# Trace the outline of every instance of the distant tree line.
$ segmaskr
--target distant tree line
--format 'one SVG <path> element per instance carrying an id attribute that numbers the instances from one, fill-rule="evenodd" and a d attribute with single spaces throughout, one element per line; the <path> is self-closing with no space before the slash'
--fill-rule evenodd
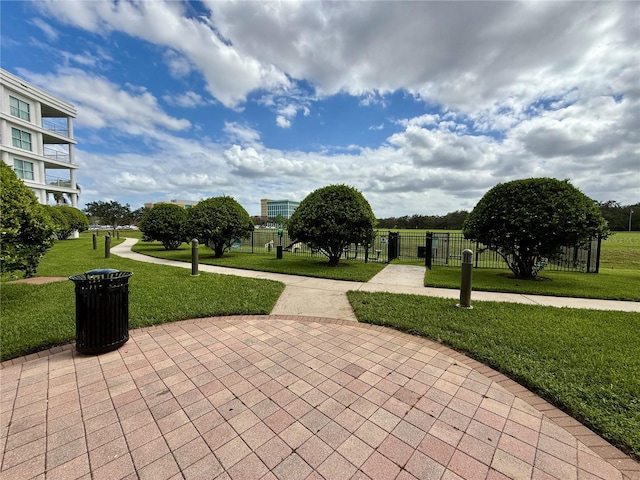
<path id="1" fill-rule="evenodd" d="M 610 231 L 628 231 L 630 218 L 631 218 L 631 231 L 640 231 L 640 203 L 624 206 L 613 200 L 610 200 L 606 202 L 597 202 L 603 216 L 607 220 Z"/>
<path id="2" fill-rule="evenodd" d="M 454 211 L 443 216 L 431 215 L 418 215 L 384 218 L 378 220 L 377 228 L 384 229 L 426 229 L 461 230 L 464 222 L 469 214 L 469 211 Z"/>
<path id="3" fill-rule="evenodd" d="M 461 230 L 469 212 L 463 210 L 448 213 L 444 216 L 430 215 L 421 215 L 415 214 L 410 216 L 392 217 L 378 219 L 377 228 L 384 229 L 424 229 L 453 230 Z M 610 200 L 605 202 L 596 202 L 611 231 L 629 231 L 629 220 L 631 216 L 631 231 L 640 231 L 640 202 L 633 205 L 622 205 L 614 200 Z"/>
<path id="4" fill-rule="evenodd" d="M 94 202 L 88 202 L 84 211 L 92 223 L 98 223 L 102 225 L 107 225 L 116 228 L 121 225 L 139 224 L 146 211 L 144 207 L 132 211 L 129 204 L 122 205 L 116 201 L 107 202 L 103 201 L 96 201 Z"/>

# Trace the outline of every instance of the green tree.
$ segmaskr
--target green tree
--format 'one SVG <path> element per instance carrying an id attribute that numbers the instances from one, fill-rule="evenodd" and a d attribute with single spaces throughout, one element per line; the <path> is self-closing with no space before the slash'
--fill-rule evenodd
<path id="1" fill-rule="evenodd" d="M 87 203 L 84 211 L 88 216 L 98 218 L 103 225 L 110 225 L 115 229 L 120 225 L 128 224 L 132 214 L 129 204 L 122 205 L 115 201 L 108 202 L 100 201 Z"/>
<path id="2" fill-rule="evenodd" d="M 147 211 L 140 222 L 139 227 L 143 234 L 146 240 L 154 241 L 160 241 L 166 250 L 176 250 L 183 242 L 187 240 L 184 234 L 184 226 L 187 216 L 187 211 L 179 205 L 161 203 L 156 205 Z"/>
<path id="3" fill-rule="evenodd" d="M 66 240 L 75 231 L 82 232 L 87 230 L 89 226 L 88 220 L 85 214 L 79 209 L 65 205 L 58 205 L 54 206 L 46 206 L 47 210 L 52 219 L 55 226 L 55 235 L 60 240 Z"/>
<path id="4" fill-rule="evenodd" d="M 54 206 L 49 205 L 45 207 L 51 219 L 52 223 L 54 227 L 54 232 L 56 236 L 59 240 L 63 240 L 67 238 L 69 229 L 69 223 L 66 217 L 60 209 Z"/>
<path id="5" fill-rule="evenodd" d="M 225 251 L 231 248 L 234 241 L 243 238 L 249 238 L 254 229 L 254 225 L 247 211 L 234 199 L 228 196 L 221 196 L 207 199 L 198 203 L 188 210 L 185 231 L 188 239 L 195 238 L 213 250 L 217 258 L 222 257 Z"/>
<path id="6" fill-rule="evenodd" d="M 142 220 L 143 219 L 145 214 L 150 210 L 143 206 L 131 212 L 131 223 L 138 225 Z"/>
<path id="7" fill-rule="evenodd" d="M 33 192 L 19 179 L 8 165 L 0 161 L 0 273 L 22 271 L 27 278 L 33 276 L 36 272 L 40 259 L 53 244 L 54 240 L 54 227 L 50 216 L 44 206 L 39 204 Z"/>
<path id="8" fill-rule="evenodd" d="M 466 219 L 462 230 L 466 238 L 479 242 L 502 256 L 516 278 L 530 279 L 535 278 L 546 262 L 560 253 L 562 247 L 579 245 L 588 241 L 592 236 L 609 234 L 607 225 L 596 203 L 572 185 L 566 180 L 562 181 L 551 178 L 530 178 L 499 184 L 486 193 Z"/>
<path id="9" fill-rule="evenodd" d="M 334 266 L 338 265 L 345 248 L 352 243 L 369 244 L 373 238 L 376 219 L 368 202 L 358 190 L 350 186 L 344 185 L 330 185 L 316 190 L 307 196 L 299 205 L 289 220 L 288 231 L 290 238 L 306 243 L 324 253 L 329 259 L 329 265 Z"/>
<path id="10" fill-rule="evenodd" d="M 622 205 L 616 201 L 610 200 L 610 201 L 598 203 L 600 209 L 603 216 L 607 221 L 610 229 L 614 231 L 629 231 L 630 220 L 631 218 L 631 230 L 636 231 L 640 230 L 640 223 L 637 219 L 640 212 L 640 203 L 633 205 Z"/>

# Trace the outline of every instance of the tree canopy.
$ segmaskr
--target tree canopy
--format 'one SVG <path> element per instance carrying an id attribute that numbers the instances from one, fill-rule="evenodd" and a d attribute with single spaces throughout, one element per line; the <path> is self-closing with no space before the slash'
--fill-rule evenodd
<path id="1" fill-rule="evenodd" d="M 598 204 L 603 216 L 607 221 L 610 229 L 613 231 L 640 231 L 640 202 L 633 205 L 622 205 L 614 200 L 610 200 L 605 202 L 599 202 Z"/>
<path id="2" fill-rule="evenodd" d="M 101 224 L 111 226 L 115 229 L 120 225 L 124 225 L 130 222 L 132 215 L 129 204 L 122 205 L 115 201 L 108 202 L 100 201 L 88 202 L 84 211 L 89 217 L 93 217 L 99 219 Z"/>
<path id="3" fill-rule="evenodd" d="M 146 212 L 141 221 L 139 227 L 143 234 L 146 240 L 154 241 L 160 241 L 166 250 L 176 250 L 186 239 L 184 232 L 185 223 L 187 216 L 187 211 L 179 205 L 166 203 L 161 203 L 154 206 Z"/>
<path id="4" fill-rule="evenodd" d="M 85 214 L 79 209 L 65 205 L 48 206 L 49 212 L 56 226 L 56 235 L 59 240 L 66 240 L 75 231 L 81 232 L 87 230 L 89 226 L 88 220 Z"/>
<path id="5" fill-rule="evenodd" d="M 369 204 L 362 194 L 353 187 L 345 185 L 330 185 L 316 190 L 308 195 L 299 205 L 289 220 L 288 227 L 289 236 L 297 241 L 304 242 L 324 253 L 329 259 L 329 264 L 333 266 L 338 265 L 345 248 L 352 243 L 369 244 L 373 238 L 376 219 Z"/>
<path id="6" fill-rule="evenodd" d="M 499 184 L 486 193 L 466 219 L 463 229 L 464 237 L 483 244 L 503 257 L 516 278 L 535 278 L 546 262 L 561 252 L 562 247 L 579 245 L 585 243 L 593 236 L 599 235 L 606 236 L 608 232 L 607 225 L 596 203 L 572 185 L 566 180 L 562 181 L 551 178 L 530 178 Z"/>
<path id="7" fill-rule="evenodd" d="M 0 203 L 2 210 L 0 217 L 0 273 L 23 271 L 26 278 L 35 275 L 40 259 L 53 244 L 54 240 L 54 225 L 44 205 L 40 205 L 32 191 L 20 180 L 9 166 L 0 160 Z"/>
<path id="8" fill-rule="evenodd" d="M 222 257 L 225 251 L 229 249 L 236 239 L 249 238 L 254 229 L 254 225 L 247 211 L 234 199 L 228 196 L 221 196 L 207 199 L 198 203 L 188 210 L 185 226 L 185 233 L 188 239 L 195 238 L 201 243 L 205 244 L 214 251 L 216 257 Z"/>

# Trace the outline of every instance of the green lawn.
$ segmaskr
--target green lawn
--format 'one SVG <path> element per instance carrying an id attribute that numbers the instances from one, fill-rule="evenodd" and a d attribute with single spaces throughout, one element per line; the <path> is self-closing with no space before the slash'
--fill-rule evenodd
<path id="1" fill-rule="evenodd" d="M 452 300 L 429 297 L 351 291 L 348 295 L 359 321 L 396 328 L 412 334 L 425 336 L 448 345 L 504 373 L 542 396 L 596 431 L 606 439 L 640 458 L 640 332 L 640 314 L 636 313 L 567 309 L 495 302 L 475 302 L 472 310 L 456 309 Z"/>
<path id="2" fill-rule="evenodd" d="M 602 242 L 601 258 L 600 271 L 610 270 L 629 269 L 640 270 L 640 232 L 614 232 L 611 236 Z"/>
<path id="3" fill-rule="evenodd" d="M 38 269 L 37 276 L 67 276 L 98 268 L 113 268 L 134 273 L 130 280 L 130 327 L 134 328 L 185 319 L 221 315 L 248 314 L 269 314 L 285 286 L 281 282 L 203 273 L 197 277 L 191 277 L 188 269 L 154 265 L 120 258 L 114 255 L 104 260 L 104 248 L 92 249 L 90 237 L 84 236 L 80 239 L 58 242 L 43 258 Z M 71 341 L 75 338 L 75 297 L 73 281 L 64 281 L 57 283 L 37 285 L 2 283 L 2 321 L 0 325 L 1 353 L 0 358 L 4 360 L 34 352 Z"/>
<path id="4" fill-rule="evenodd" d="M 339 267 L 328 266 L 326 257 L 321 255 L 312 256 L 298 255 L 283 251 L 283 259 L 277 259 L 273 250 L 271 254 L 253 253 L 226 253 L 222 258 L 215 258 L 212 250 L 200 244 L 199 249 L 199 263 L 234 268 L 298 275 L 330 279 L 365 282 L 369 280 L 385 267 L 385 263 L 371 262 L 365 263 L 361 261 L 341 260 Z M 138 253 L 161 258 L 186 262 L 191 262 L 191 245 L 183 244 L 178 250 L 166 251 L 159 242 L 138 242 L 132 249 Z"/>
<path id="5" fill-rule="evenodd" d="M 509 278 L 510 270 L 482 269 L 474 269 L 472 287 L 475 290 L 576 297 L 640 301 L 640 232 L 616 232 L 602 243 L 600 269 L 600 273 L 594 274 L 567 272 L 557 272 L 542 270 L 539 275 L 542 281 L 520 280 Z M 427 270 L 425 274 L 425 286 L 447 288 L 460 288 L 460 267 L 450 267 L 434 266 L 432 270 Z"/>
<path id="6" fill-rule="evenodd" d="M 541 272 L 539 276 L 543 280 L 518 280 L 510 278 L 511 272 L 507 270 L 483 269 L 474 269 L 472 275 L 472 290 L 485 291 L 510 292 L 516 293 L 607 299 L 640 301 L 640 270 L 602 270 L 597 274 L 566 272 Z M 425 286 L 447 288 L 460 288 L 461 269 L 457 267 L 446 267 L 436 266 L 431 270 L 427 270 L 425 274 Z"/>

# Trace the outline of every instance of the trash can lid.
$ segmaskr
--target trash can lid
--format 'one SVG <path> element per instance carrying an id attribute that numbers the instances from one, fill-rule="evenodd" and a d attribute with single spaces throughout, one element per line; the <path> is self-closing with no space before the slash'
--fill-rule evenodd
<path id="1" fill-rule="evenodd" d="M 119 270 L 115 269 L 96 269 L 85 272 L 85 275 L 105 275 L 119 272 Z"/>

